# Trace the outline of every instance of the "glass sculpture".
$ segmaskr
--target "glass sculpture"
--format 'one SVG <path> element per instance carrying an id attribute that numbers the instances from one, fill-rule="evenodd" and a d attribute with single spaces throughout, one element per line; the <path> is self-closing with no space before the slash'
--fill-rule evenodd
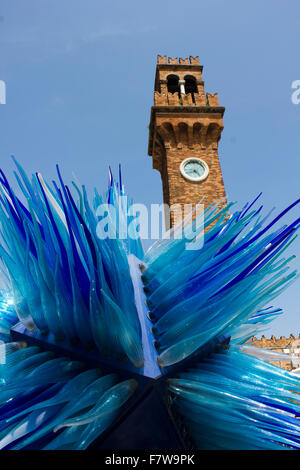
<path id="1" fill-rule="evenodd" d="M 215 203 L 206 208 L 196 230 L 193 222 L 184 219 L 144 253 L 140 237 L 123 237 L 120 233 L 128 230 L 128 209 L 131 203 L 126 199 L 120 170 L 117 182 L 109 172 L 109 188 L 102 197 L 95 189 L 91 204 L 85 186 L 79 187 L 73 181 L 71 189 L 64 182 L 58 167 L 58 181 L 49 185 L 38 172 L 30 178 L 15 160 L 19 196 L 0 170 L 0 209 L 1 235 L 0 254 L 3 266 L 3 285 L 0 301 L 0 449 L 84 449 L 88 448 L 143 449 L 300 449 L 300 382 L 298 377 L 269 363 L 287 357 L 249 346 L 248 340 L 283 311 L 271 305 L 272 300 L 297 279 L 297 273 L 289 267 L 294 256 L 284 258 L 284 252 L 293 241 L 300 223 L 299 218 L 287 225 L 280 225 L 282 218 L 300 202 L 296 201 L 275 217 L 266 216 L 256 200 L 238 210 L 231 202 L 222 207 Z M 108 208 L 105 231 L 99 224 L 98 207 L 105 204 L 114 209 L 113 215 Z M 133 224 L 138 234 L 139 220 L 130 220 Z"/>

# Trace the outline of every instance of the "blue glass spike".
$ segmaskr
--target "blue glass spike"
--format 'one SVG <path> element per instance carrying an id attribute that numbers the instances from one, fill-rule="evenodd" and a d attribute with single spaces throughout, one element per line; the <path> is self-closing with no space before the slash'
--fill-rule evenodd
<path id="1" fill-rule="evenodd" d="M 84 268 L 81 260 L 78 254 L 72 228 L 62 196 L 61 191 L 58 189 L 61 200 L 63 206 L 67 224 L 69 233 L 70 241 L 72 252 L 74 258 L 75 268 L 76 268 L 75 275 L 79 282 L 82 292 L 85 303 L 88 305 L 89 287 L 89 280 L 86 272 Z"/>
<path id="2" fill-rule="evenodd" d="M 50 221 L 52 227 L 60 250 L 60 254 L 62 262 L 62 267 L 67 284 L 70 286 L 71 282 L 70 281 L 70 276 L 68 266 L 68 261 L 66 249 L 64 245 L 63 240 L 61 236 L 58 228 L 56 224 L 47 198 L 43 188 L 38 179 L 40 187 L 40 188 L 43 195 L 44 199 L 47 209 L 47 211 Z"/>
<path id="3" fill-rule="evenodd" d="M 92 255 L 93 261 L 95 268 L 97 265 L 97 259 L 96 252 L 92 239 L 91 234 L 81 215 L 78 210 L 69 190 L 69 189 L 66 185 L 66 190 L 69 198 L 71 202 L 73 209 L 77 216 L 80 223 L 83 227 L 85 236 L 87 240 Z"/>

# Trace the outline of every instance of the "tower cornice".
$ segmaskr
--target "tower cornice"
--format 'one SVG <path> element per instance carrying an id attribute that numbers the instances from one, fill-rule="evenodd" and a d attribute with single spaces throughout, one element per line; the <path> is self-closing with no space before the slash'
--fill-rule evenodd
<path id="1" fill-rule="evenodd" d="M 154 136 L 156 115 L 167 116 L 177 115 L 182 115 L 186 117 L 189 115 L 193 118 L 201 118 L 201 116 L 215 115 L 214 117 L 218 118 L 222 118 L 225 111 L 225 107 L 217 106 L 199 106 L 192 105 L 188 106 L 152 106 L 151 110 L 151 114 L 149 128 L 148 153 L 149 156 L 152 156 L 153 146 L 153 138 Z"/>

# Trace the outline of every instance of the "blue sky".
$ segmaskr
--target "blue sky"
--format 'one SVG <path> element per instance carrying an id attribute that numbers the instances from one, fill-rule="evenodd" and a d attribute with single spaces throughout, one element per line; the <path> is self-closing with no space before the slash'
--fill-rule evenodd
<path id="1" fill-rule="evenodd" d="M 88 0 L 2 0 L 0 8 L 0 79 L 7 83 L 7 105 L 0 105 L 1 138 L 0 143 L 0 167 L 12 177 L 11 153 L 15 155 L 29 173 L 38 170 L 48 179 L 55 177 L 55 164 L 59 162 L 66 180 L 71 180 L 73 171 L 80 182 L 101 190 L 106 186 L 108 164 L 116 171 L 118 163 L 122 164 L 127 190 L 137 202 L 149 204 L 162 202 L 160 174 L 152 169 L 151 158 L 147 156 L 148 125 L 153 96 L 154 74 L 157 54 L 181 57 L 198 54 L 203 65 L 206 91 L 219 93 L 220 104 L 225 106 L 224 130 L 219 150 L 228 199 L 243 203 L 253 198 L 261 191 L 266 212 L 274 206 L 279 210 L 299 197 L 299 176 L 300 172 L 299 141 L 300 106 L 291 103 L 291 83 L 300 78 L 299 54 L 300 6 L 299 1 L 282 2 L 271 0 L 245 2 L 229 0 L 152 1 Z M 300 332 L 300 280 L 276 300 L 275 305 L 285 308 L 285 316 L 275 321 L 266 334 L 285 335 Z M 298 254 L 300 250 L 298 239 L 290 251 Z M 292 215 L 299 216 L 299 208 Z M 300 261 L 293 263 L 300 268 Z"/>

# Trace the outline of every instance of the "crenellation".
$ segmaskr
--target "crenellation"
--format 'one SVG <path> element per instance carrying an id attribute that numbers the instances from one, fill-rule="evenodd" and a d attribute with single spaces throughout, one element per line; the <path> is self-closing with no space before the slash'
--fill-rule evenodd
<path id="1" fill-rule="evenodd" d="M 189 56 L 188 58 L 182 57 L 177 58 L 167 57 L 167 55 L 157 55 L 157 64 L 160 65 L 166 65 L 164 64 L 173 65 L 181 65 L 196 66 L 200 66 L 200 63 L 199 56 Z"/>
<path id="2" fill-rule="evenodd" d="M 167 95 L 162 93 L 156 92 L 154 92 L 154 104 L 157 106 L 164 106 L 168 104 L 168 99 Z"/>
<path id="3" fill-rule="evenodd" d="M 197 106 L 206 106 L 206 98 L 204 93 L 196 93 L 198 94 L 194 94 L 195 104 Z"/>
<path id="4" fill-rule="evenodd" d="M 199 56 L 194 56 L 196 57 L 190 56 L 189 55 L 190 64 L 193 65 L 200 65 Z"/>
<path id="5" fill-rule="evenodd" d="M 184 106 L 193 105 L 193 103 L 192 98 L 190 94 L 183 94 L 181 98 L 182 99 L 182 103 Z"/>
<path id="6" fill-rule="evenodd" d="M 179 58 L 179 64 L 185 65 L 189 65 L 189 59 L 187 58 Z"/>
<path id="7" fill-rule="evenodd" d="M 218 107 L 219 105 L 217 93 L 213 95 L 207 94 L 207 98 L 204 93 L 194 93 L 193 96 L 189 93 L 187 94 L 183 94 L 180 96 L 178 92 L 173 93 L 167 92 L 167 85 L 163 84 L 160 92 L 156 91 L 154 93 L 154 102 L 155 106 L 207 106 L 207 99 L 210 100 L 208 106 L 214 107 Z"/>
<path id="8" fill-rule="evenodd" d="M 180 105 L 180 101 L 179 94 L 177 93 L 169 93 L 168 91 L 168 105 L 171 106 L 178 106 Z"/>
<path id="9" fill-rule="evenodd" d="M 157 58 L 157 64 L 167 64 L 167 57 L 165 54 L 164 56 L 158 55 Z"/>
<path id="10" fill-rule="evenodd" d="M 173 65 L 178 64 L 178 59 L 177 57 L 173 58 L 169 57 L 168 60 L 168 64 Z"/>

